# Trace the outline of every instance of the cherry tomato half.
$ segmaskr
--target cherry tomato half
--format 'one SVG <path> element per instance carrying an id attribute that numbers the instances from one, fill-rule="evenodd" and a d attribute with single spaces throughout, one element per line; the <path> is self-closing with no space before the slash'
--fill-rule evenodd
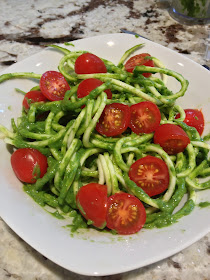
<path id="1" fill-rule="evenodd" d="M 146 58 L 147 57 L 151 56 L 150 54 L 146 53 L 141 53 L 143 54 L 139 54 L 132 57 L 125 63 L 125 70 L 129 72 L 133 72 L 134 68 L 137 66 L 143 65 L 147 66 L 154 67 L 154 63 L 153 60 Z M 147 78 L 151 76 L 151 73 L 143 73 L 142 75 Z"/>
<path id="2" fill-rule="evenodd" d="M 25 110 L 28 110 L 30 108 L 30 104 L 33 103 L 38 102 L 42 102 L 42 101 L 44 102 L 48 100 L 42 93 L 41 91 L 28 91 L 30 92 L 26 93 L 25 98 L 24 96 L 23 102 L 22 104 Z"/>
<path id="3" fill-rule="evenodd" d="M 169 173 L 168 168 L 165 162 L 162 160 L 153 156 L 147 156 L 139 159 L 131 165 L 129 172 L 129 176 L 132 181 L 133 181 L 146 192 L 149 196 L 153 196 L 161 193 L 167 189 L 169 184 Z"/>
<path id="4" fill-rule="evenodd" d="M 83 80 L 79 85 L 77 91 L 77 97 L 80 98 L 87 96 L 93 90 L 103 84 L 103 82 L 101 80 L 93 78 L 88 78 L 90 79 Z M 108 99 L 112 99 L 112 93 L 110 89 L 106 89 L 108 90 L 105 90 Z"/>
<path id="5" fill-rule="evenodd" d="M 35 183 L 38 178 L 42 178 L 47 171 L 48 163 L 47 165 L 47 160 L 46 156 L 42 154 L 42 153 L 35 149 L 29 148 L 23 148 L 17 150 L 12 154 L 11 159 L 11 164 L 14 172 L 19 180 L 26 183 Z"/>
<path id="6" fill-rule="evenodd" d="M 188 136 L 184 130 L 180 127 L 176 125 L 172 124 L 164 124 L 159 126 L 156 130 L 154 134 L 154 143 L 159 145 L 170 155 L 176 154 L 180 152 L 183 152 L 187 146 L 190 142 L 190 140 Z"/>
<path id="7" fill-rule="evenodd" d="M 202 111 L 197 109 L 186 109 L 184 110 L 186 115 L 184 122 L 185 123 L 189 126 L 194 127 L 196 128 L 200 135 L 202 135 L 204 128 L 204 119 Z M 177 114 L 175 118 L 177 119 L 180 118 L 180 114 Z"/>
<path id="8" fill-rule="evenodd" d="M 102 73 L 106 73 L 107 71 L 106 67 L 103 61 L 97 56 L 93 54 L 89 53 L 84 53 L 77 58 L 75 62 L 75 73 L 79 74 L 83 74 Z"/>
<path id="9" fill-rule="evenodd" d="M 106 105 L 96 126 L 96 130 L 101 134 L 109 137 L 112 136 L 116 136 L 121 134 L 127 129 L 130 122 L 130 106 L 119 103 L 111 103 L 113 104 Z"/>
<path id="10" fill-rule="evenodd" d="M 67 90 L 70 90 L 70 87 L 64 76 L 59 72 L 55 71 L 47 71 L 41 76 L 40 83 L 40 88 L 44 96 L 48 99 L 52 101 L 62 100 Z"/>
<path id="11" fill-rule="evenodd" d="M 91 183 L 81 187 L 78 192 L 76 198 L 77 205 L 81 213 L 85 218 L 85 219 L 90 221 L 95 227 L 100 228 L 104 228 L 106 225 L 107 200 L 107 186 L 105 185 L 101 185 L 97 183 Z"/>
<path id="12" fill-rule="evenodd" d="M 108 198 L 107 222 L 107 226 L 109 229 L 116 230 L 118 234 L 126 235 L 135 233 L 139 231 L 143 226 L 145 224 L 146 218 L 146 212 L 144 207 L 140 200 L 134 196 L 123 192 L 121 192 L 113 195 Z"/>
<path id="13" fill-rule="evenodd" d="M 131 111 L 131 116 L 130 125 L 129 125 L 133 132 L 137 134 L 142 133 L 150 133 L 154 131 L 159 126 L 161 119 L 161 114 L 157 105 L 153 103 L 148 101 L 144 101 L 133 105 L 130 107 Z"/>

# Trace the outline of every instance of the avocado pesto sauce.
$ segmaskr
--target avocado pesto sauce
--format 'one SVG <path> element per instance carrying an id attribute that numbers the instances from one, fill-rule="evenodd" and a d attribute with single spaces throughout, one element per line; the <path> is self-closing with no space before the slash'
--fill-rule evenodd
<path id="1" fill-rule="evenodd" d="M 148 224 L 146 223 L 144 227 L 147 228 L 156 228 L 154 227 L 160 228 L 169 226 L 176 222 L 181 218 L 185 216 L 190 214 L 194 208 L 195 205 L 193 201 L 191 200 L 190 200 L 186 202 L 183 208 L 174 214 L 164 213 L 158 217 L 152 222 Z"/>
<path id="2" fill-rule="evenodd" d="M 48 211 L 51 215 L 58 219 L 65 219 L 65 217 L 58 212 L 59 211 L 51 212 Z"/>
<path id="3" fill-rule="evenodd" d="M 170 211 L 159 213 L 155 213 L 149 216 L 148 217 L 146 223 L 143 227 L 150 229 L 155 227 L 160 228 L 169 226 L 177 222 L 181 218 L 191 213 L 195 206 L 194 201 L 190 200 L 185 203 L 183 208 L 174 214 L 171 214 L 171 209 L 176 207 L 174 206 L 172 201 L 168 208 Z M 36 191 L 30 186 L 25 185 L 24 188 L 25 192 L 33 198 L 35 202 L 39 204 L 40 206 L 44 207 L 46 204 L 50 206 L 55 207 L 55 201 L 51 201 L 51 197 L 47 197 L 45 193 Z M 75 209 L 71 209 L 69 216 L 73 218 L 72 223 L 66 227 L 70 228 L 72 233 L 76 232 L 81 228 L 88 228 L 88 225 L 92 225 L 92 221 L 88 223 L 84 219 Z M 65 215 L 60 214 L 58 211 L 52 212 L 52 213 L 48 211 L 51 215 L 58 219 L 65 219 Z M 198 204 L 201 208 L 210 206 L 210 202 L 203 202 Z M 111 231 L 103 230 L 103 232 L 110 232 L 116 235 L 116 231 Z M 181 195 L 182 196 L 181 191 L 177 192 L 177 196 Z M 175 203 L 177 204 L 178 199 Z M 101 231 L 100 229 L 97 230 Z M 172 206 L 172 208 L 169 207 Z"/>
<path id="4" fill-rule="evenodd" d="M 206 201 L 205 202 L 201 202 L 197 205 L 201 208 L 203 208 L 210 207 L 210 202 Z"/>
<path id="5" fill-rule="evenodd" d="M 26 193 L 33 198 L 35 202 L 39 204 L 40 206 L 44 207 L 46 204 L 54 208 L 56 208 L 58 207 L 58 203 L 56 199 L 51 195 L 43 191 L 38 191 L 34 189 L 31 185 L 24 185 L 23 188 Z"/>
<path id="6" fill-rule="evenodd" d="M 57 202 L 50 196 L 46 196 L 46 193 L 44 192 L 40 192 L 34 189 L 33 188 L 33 187 L 28 185 L 24 185 L 23 188 L 26 193 L 33 198 L 33 200 L 41 206 L 43 207 L 47 205 L 53 207 L 53 208 L 57 208 L 58 206 Z M 72 229 L 70 230 L 73 232 L 75 232 L 81 228 L 86 228 L 88 227 L 84 219 L 77 211 L 73 209 L 69 209 L 68 212 L 69 212 L 68 215 L 69 217 L 73 218 L 72 223 L 73 224 L 66 226 Z M 63 212 L 63 214 L 57 210 L 54 212 L 46 211 L 49 213 L 53 216 L 58 219 L 65 219 L 66 217 L 66 213 Z"/>
<path id="7" fill-rule="evenodd" d="M 204 136 L 203 140 L 205 141 L 209 141 L 210 139 L 210 133 L 208 133 L 208 134 Z"/>
<path id="8" fill-rule="evenodd" d="M 120 59 L 118 64 L 114 65 L 111 61 L 101 58 L 105 66 L 105 73 L 79 74 L 75 73 L 75 62 L 79 56 L 88 53 L 84 51 L 74 51 L 55 45 L 50 46 L 63 54 L 58 66 L 59 74 L 66 80 L 68 89 L 61 100 L 41 102 L 33 102 L 29 100 L 29 109 L 23 109 L 20 117 L 16 120 L 11 120 L 11 131 L 0 124 L 0 131 L 4 136 L 4 142 L 18 149 L 27 148 L 38 150 L 46 160 L 46 171 L 42 174 L 41 166 L 36 165 L 32 173 L 35 184 L 24 184 L 23 189 L 32 199 L 55 218 L 70 221 L 66 227 L 74 233 L 81 229 L 94 228 L 100 232 L 108 232 L 117 235 L 120 231 L 110 225 L 107 218 L 109 213 L 106 207 L 103 219 L 99 221 L 96 229 L 94 217 L 88 217 L 88 212 L 94 203 L 91 199 L 97 201 L 102 197 L 95 198 L 93 193 L 83 200 L 78 199 L 81 190 L 84 186 L 94 183 L 100 185 L 100 191 L 105 187 L 105 208 L 111 196 L 126 195 L 126 199 L 135 199 L 137 206 L 132 208 L 134 212 L 141 209 L 144 220 L 144 228 L 149 229 L 166 227 L 178 222 L 182 217 L 190 214 L 194 209 L 196 202 L 196 196 L 199 191 L 210 188 L 210 179 L 203 183 L 199 178 L 207 178 L 210 174 L 210 164 L 208 156 L 210 146 L 206 141 L 210 140 L 210 134 L 201 138 L 196 128 L 188 126 L 184 121 L 186 117 L 185 109 L 176 104 L 176 100 L 187 92 L 189 82 L 181 74 L 166 68 L 158 58 L 151 56 L 147 56 L 153 66 L 136 66 L 132 73 L 127 71 L 125 66 L 131 54 L 138 49 L 143 48 L 145 44 L 139 44 L 126 51 Z M 175 144 L 169 147 L 168 154 L 154 138 L 157 128 L 148 133 L 138 132 L 132 129 L 129 112 L 135 106 L 143 103 L 142 100 L 154 105 L 159 115 L 158 128 L 165 124 L 181 129 L 187 141 L 182 150 L 178 150 L 170 156 L 170 152 L 177 148 Z M 153 165 L 150 166 L 154 174 L 160 172 L 162 177 L 148 184 L 150 188 L 159 188 L 167 177 L 166 187 L 159 192 L 150 194 L 144 190 L 144 183 L 137 185 L 139 181 L 131 178 L 130 174 L 133 164 L 147 157 L 152 158 L 163 164 L 166 171 L 165 175 Z M 116 135 L 109 136 L 109 123 L 106 133 L 99 133 L 98 126 L 106 108 L 112 104 L 127 107 L 127 127 Z M 43 74 L 25 73 L 27 72 L 4 74 L 0 76 L 0 83 L 12 78 L 29 78 L 37 79 L 40 85 L 30 89 L 40 91 L 42 78 L 49 71 Z M 79 85 L 84 81 L 90 79 L 99 79 L 101 84 L 84 97 L 78 98 Z M 167 77 L 173 78 L 181 84 L 178 92 L 172 92 L 166 85 Z M 208 207 L 210 202 L 201 202 L 198 207 Z M 137 165 L 136 175 L 144 174 Z M 86 200 L 90 201 L 89 208 L 83 208 Z M 28 89 L 17 89 L 27 95 Z M 138 218 L 142 215 L 133 215 L 130 220 Z M 110 90 L 112 95 L 108 98 L 107 90 Z M 112 127 L 116 126 L 121 122 L 117 120 Z M 180 208 L 182 200 L 187 202 Z M 101 211 L 92 211 L 96 214 Z M 139 226 L 135 232 L 140 231 Z M 188 1 L 182 1 L 187 5 Z M 66 44 L 72 47 L 72 43 Z M 156 114 L 154 120 L 158 119 Z M 129 223 L 129 219 L 125 222 Z"/>

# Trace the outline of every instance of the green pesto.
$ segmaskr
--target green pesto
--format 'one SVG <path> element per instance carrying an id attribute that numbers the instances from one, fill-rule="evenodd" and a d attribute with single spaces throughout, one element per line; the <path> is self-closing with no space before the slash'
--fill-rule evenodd
<path id="1" fill-rule="evenodd" d="M 66 55 L 69 55 L 67 54 L 71 53 L 71 51 L 67 49 L 57 45 L 52 45 L 54 44 L 50 45 L 49 46 L 49 47 L 53 47 L 53 48 L 57 49 L 62 52 Z"/>
<path id="2" fill-rule="evenodd" d="M 37 191 L 30 185 L 24 185 L 23 187 L 25 192 L 30 196 L 34 199 L 33 200 L 41 206 L 43 207 L 47 205 L 52 206 L 50 207 L 56 208 L 59 206 L 58 202 L 52 195 L 44 193 L 44 192 Z M 79 212 L 75 211 L 77 210 L 70 210 L 69 216 L 73 218 L 71 225 L 66 226 L 71 228 L 71 232 L 76 232 L 78 229 L 82 228 L 86 228 L 88 227 L 86 222 Z M 58 219 L 64 219 L 66 218 L 57 211 L 59 210 L 56 210 L 56 211 L 52 213 L 48 211 L 50 214 Z"/>
<path id="3" fill-rule="evenodd" d="M 190 214 L 193 210 L 195 206 L 195 202 L 191 199 L 189 199 L 181 209 L 173 215 L 176 220 L 177 220 L 183 217 L 184 216 L 186 216 Z"/>
<path id="4" fill-rule="evenodd" d="M 1 83 L 7 80 L 17 78 L 30 78 L 39 79 L 41 78 L 41 74 L 36 74 L 32 72 L 20 72 L 16 73 L 12 73 L 2 74 L 0 77 L 0 83 Z"/>
<path id="5" fill-rule="evenodd" d="M 66 195 L 65 202 L 69 205 L 74 209 L 80 208 L 77 206 L 76 199 L 76 198 L 74 190 L 74 182 L 71 187 L 69 189 Z M 76 177 L 78 172 L 80 172 L 80 170 L 77 170 L 74 178 Z"/>
<path id="6" fill-rule="evenodd" d="M 16 91 L 25 95 L 26 93 L 26 92 L 18 88 L 15 88 Z"/>
<path id="7" fill-rule="evenodd" d="M 32 91 L 40 91 L 40 86 L 38 85 L 33 87 L 29 90 Z"/>
<path id="8" fill-rule="evenodd" d="M 71 46 L 75 47 L 73 46 L 75 46 L 73 43 L 65 42 L 64 45 Z"/>
<path id="9" fill-rule="evenodd" d="M 170 200 L 165 206 L 162 210 L 164 210 L 164 212 L 159 212 L 147 215 L 146 222 L 146 224 L 148 224 L 155 221 L 157 219 L 164 219 L 169 216 L 171 215 L 174 210 L 178 205 L 186 192 L 185 180 L 182 178 L 180 179 L 179 179 L 177 183 L 177 187 L 172 198 Z"/>
<path id="10" fill-rule="evenodd" d="M 70 210 L 69 216 L 73 218 L 72 223 L 66 226 L 66 227 L 70 228 L 72 233 L 78 232 L 79 229 L 82 229 L 93 228 L 98 231 L 101 232 L 107 233 L 118 234 L 114 231 L 108 230 L 109 229 L 105 228 L 106 224 L 102 225 L 102 227 L 100 228 L 96 228 L 92 226 L 93 222 L 94 221 L 90 220 L 86 221 L 82 215 L 78 212 L 76 210 L 72 210 L 71 212 Z"/>
<path id="11" fill-rule="evenodd" d="M 47 183 L 53 178 L 58 167 L 58 163 L 59 162 L 55 161 L 48 167 L 47 173 L 45 173 L 43 177 L 38 179 L 35 183 L 34 185 L 34 189 L 37 191 L 41 190 L 44 186 Z"/>
<path id="12" fill-rule="evenodd" d="M 21 129 L 25 128 L 30 131 L 35 132 L 44 132 L 45 122 L 46 121 L 40 121 L 42 120 L 34 122 L 33 123 L 28 120 L 28 116 L 27 115 L 23 115 L 21 118 L 21 122 L 19 124 L 19 129 Z"/>
<path id="13" fill-rule="evenodd" d="M 16 133 L 18 130 L 17 126 L 15 122 L 14 118 L 11 118 L 11 126 L 14 133 Z"/>
<path id="14" fill-rule="evenodd" d="M 201 202 L 197 205 L 201 208 L 203 208 L 210 207 L 210 202 L 206 201 L 205 202 Z"/>
<path id="15" fill-rule="evenodd" d="M 210 133 L 209 133 L 203 137 L 204 142 L 205 141 L 209 141 L 210 139 Z"/>
<path id="16" fill-rule="evenodd" d="M 201 139 L 199 134 L 197 130 L 196 129 L 196 128 L 189 126 L 183 122 L 182 122 L 178 120 L 173 120 L 182 128 L 183 128 L 188 135 L 191 141 L 200 141 L 200 139 Z"/>
<path id="17" fill-rule="evenodd" d="M 23 188 L 26 193 L 33 198 L 35 202 L 39 204 L 40 206 L 44 207 L 46 204 L 54 208 L 57 208 L 58 206 L 58 202 L 56 198 L 50 194 L 46 193 L 42 191 L 38 191 L 34 189 L 33 185 L 24 185 Z"/>
<path id="18" fill-rule="evenodd" d="M 90 225 L 88 226 L 93 225 L 94 222 L 92 220 L 88 219 L 87 221 L 87 225 Z"/>
<path id="19" fill-rule="evenodd" d="M 76 109 L 81 108 L 82 105 L 85 105 L 88 100 L 93 99 L 94 99 L 102 93 L 102 92 L 110 87 L 110 82 L 108 81 L 103 84 L 90 92 L 91 93 L 83 98 L 78 99 L 78 101 L 73 103 L 69 100 L 62 100 L 61 105 L 61 107 L 64 111 L 67 110 L 71 111 Z"/>
<path id="20" fill-rule="evenodd" d="M 75 153 L 72 157 L 66 169 L 66 170 L 63 181 L 60 188 L 60 193 L 58 199 L 60 205 L 61 205 L 66 202 L 64 201 L 66 200 L 68 204 L 72 199 L 70 200 L 68 199 L 71 188 L 70 188 L 73 183 L 73 182 L 78 171 L 80 161 L 80 157 L 79 153 Z M 71 203 L 70 205 L 72 206 Z"/>
<path id="21" fill-rule="evenodd" d="M 160 215 L 156 217 L 156 219 L 150 223 L 145 223 L 144 228 L 152 229 L 153 228 L 159 228 L 166 227 L 170 225 L 171 225 L 176 222 L 176 221 L 171 214 L 167 213 L 160 213 Z"/>
<path id="22" fill-rule="evenodd" d="M 73 217 L 72 223 L 66 226 L 69 228 L 70 228 L 72 233 L 74 233 L 78 231 L 79 229 L 84 228 L 88 228 L 88 226 L 85 220 L 80 213 L 74 210 L 72 211 L 71 212 L 69 216 L 72 217 Z"/>
<path id="23" fill-rule="evenodd" d="M 45 201 L 42 193 L 39 192 L 34 190 L 30 185 L 24 185 L 23 188 L 26 193 L 31 197 L 33 198 L 33 200 L 41 206 L 45 206 Z"/>
<path id="24" fill-rule="evenodd" d="M 160 213 L 159 217 L 156 217 L 156 219 L 150 223 L 146 223 L 144 226 L 144 228 L 149 228 L 149 229 L 157 227 L 157 228 L 161 228 L 169 226 L 175 223 L 181 218 L 185 216 L 190 214 L 194 208 L 195 207 L 195 203 L 190 199 L 191 200 L 188 200 L 182 208 L 174 214 L 171 215 L 170 213 Z"/>
<path id="25" fill-rule="evenodd" d="M 39 112 L 51 111 L 56 114 L 57 113 L 61 111 L 61 101 L 54 101 L 52 102 L 46 102 L 41 104 L 37 102 L 38 103 L 32 103 L 34 104 L 30 107 L 33 107 L 34 106 L 38 112 L 41 111 Z"/>
<path id="26" fill-rule="evenodd" d="M 86 213 L 82 207 L 80 203 L 78 203 L 77 206 L 80 211 L 83 215 L 84 216 L 86 216 Z"/>
<path id="27" fill-rule="evenodd" d="M 66 218 L 57 211 L 54 212 L 50 213 L 52 212 L 48 212 L 54 217 L 58 219 L 64 219 Z"/>
<path id="28" fill-rule="evenodd" d="M 41 174 L 40 168 L 38 164 L 37 163 L 34 167 L 32 174 L 33 175 L 33 179 L 35 179 L 35 180 L 39 178 L 40 178 L 40 174 Z"/>

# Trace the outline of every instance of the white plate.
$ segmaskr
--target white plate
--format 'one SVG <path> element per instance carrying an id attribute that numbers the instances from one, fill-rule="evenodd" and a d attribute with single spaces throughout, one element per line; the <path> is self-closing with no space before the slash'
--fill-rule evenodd
<path id="1" fill-rule="evenodd" d="M 17 234 L 35 249 L 54 262 L 63 267 L 74 272 L 86 275 L 108 275 L 132 270 L 155 262 L 172 255 L 187 247 L 208 233 L 210 229 L 209 217 L 210 209 L 195 207 L 193 213 L 183 218 L 177 224 L 161 229 L 143 230 L 133 236 L 116 236 L 106 233 L 99 233 L 95 230 L 85 231 L 79 235 L 70 236 L 70 230 L 63 227 L 68 221 L 57 220 L 40 207 L 22 191 L 22 185 L 16 178 L 10 166 L 10 155 L 2 140 L 0 146 L 0 176 L 1 180 L 0 189 L 0 214 L 5 221 Z M 181 55 L 150 41 L 127 34 L 112 34 L 74 41 L 75 48 L 69 45 L 69 49 L 88 50 L 99 56 L 117 63 L 124 52 L 129 48 L 145 41 L 145 47 L 139 51 L 147 52 L 163 61 L 167 67 L 183 74 L 190 82 L 189 88 L 186 95 L 178 101 L 185 108 L 202 108 L 206 121 L 206 132 L 209 132 L 209 124 L 210 116 L 209 105 L 210 73 L 206 69 Z M 36 84 L 33 80 L 15 79 L 0 84 L 0 122 L 9 128 L 11 117 L 17 118 L 21 111 L 22 96 L 13 89 L 18 88 L 27 91 Z M 52 49 L 47 49 L 8 68 L 5 72 L 32 71 L 40 74 L 47 70 L 57 70 L 57 66 L 62 54 Z M 198 193 L 198 201 L 210 201 L 210 189 Z M 176 89 L 178 85 L 176 81 L 169 79 L 169 85 L 172 89 Z"/>

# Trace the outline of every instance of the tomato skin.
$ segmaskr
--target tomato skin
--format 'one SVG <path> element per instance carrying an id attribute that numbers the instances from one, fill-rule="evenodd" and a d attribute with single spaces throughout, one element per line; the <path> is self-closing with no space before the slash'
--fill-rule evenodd
<path id="1" fill-rule="evenodd" d="M 118 234 L 126 235 L 136 233 L 142 228 L 145 223 L 146 219 L 146 212 L 144 207 L 140 200 L 134 196 L 123 192 L 119 192 L 121 193 L 116 193 L 108 198 L 107 221 L 107 226 L 109 229 L 116 230 Z"/>
<path id="2" fill-rule="evenodd" d="M 161 159 L 149 155 L 149 156 L 144 157 L 139 159 L 131 165 L 129 172 L 129 176 L 132 181 L 133 181 L 140 187 L 150 196 L 158 195 L 167 189 L 169 184 L 169 173 L 168 168 L 165 162 Z"/>
<path id="3" fill-rule="evenodd" d="M 96 129 L 99 133 L 108 137 L 112 136 L 116 136 L 121 134 L 128 128 L 130 121 L 130 106 L 119 103 L 111 103 L 113 104 L 106 105 L 96 126 Z"/>
<path id="4" fill-rule="evenodd" d="M 184 120 L 184 124 L 185 123 L 189 126 L 194 127 L 196 128 L 200 135 L 202 135 L 204 128 L 204 117 L 202 111 L 197 109 L 184 109 L 186 116 Z M 177 119 L 180 118 L 180 114 L 177 114 L 175 118 Z"/>
<path id="5" fill-rule="evenodd" d="M 169 155 L 173 155 L 184 151 L 187 146 L 190 142 L 190 140 L 188 136 L 184 130 L 180 127 L 176 125 L 172 124 L 164 124 L 159 126 L 156 130 L 154 134 L 154 142 L 155 144 L 159 144 Z"/>
<path id="6" fill-rule="evenodd" d="M 137 134 L 142 133 L 149 133 L 154 132 L 159 125 L 161 120 L 161 114 L 159 109 L 156 104 L 153 103 L 148 101 L 144 101 L 139 103 L 135 104 L 130 107 L 131 111 L 131 116 L 130 125 L 129 125 L 132 131 Z"/>
<path id="7" fill-rule="evenodd" d="M 28 92 L 27 92 L 23 100 L 22 105 L 26 111 L 30 108 L 30 104 L 32 103 L 39 102 L 45 102 L 49 100 L 43 95 L 41 91 L 30 91 Z"/>
<path id="8" fill-rule="evenodd" d="M 84 217 L 87 221 L 88 220 L 92 221 L 94 226 L 98 228 L 104 228 L 106 225 L 107 200 L 107 186 L 105 185 L 101 185 L 97 183 L 89 183 L 89 184 L 82 186 L 79 190 L 77 194 L 76 199 L 77 205 L 81 213 Z"/>
<path id="9" fill-rule="evenodd" d="M 12 154 L 11 159 L 11 164 L 14 172 L 19 180 L 26 183 L 35 183 L 38 178 L 42 178 L 47 171 L 48 163 L 47 165 L 47 160 L 46 156 L 42 154 L 42 153 L 35 149 L 29 148 L 23 148 L 17 150 Z"/>
<path id="10" fill-rule="evenodd" d="M 154 63 L 153 60 L 145 58 L 152 55 L 148 54 L 149 53 L 141 53 L 143 54 L 139 54 L 132 57 L 125 63 L 125 70 L 132 73 L 135 67 L 138 66 L 143 65 L 147 66 L 154 67 Z M 142 75 L 147 78 L 151 76 L 151 73 L 143 73 Z"/>
<path id="11" fill-rule="evenodd" d="M 93 54 L 89 53 L 84 53 L 77 58 L 75 62 L 75 73 L 78 74 L 83 74 L 102 73 L 107 73 L 107 70 L 105 65 L 103 61 L 97 56 Z"/>
<path id="12" fill-rule="evenodd" d="M 56 101 L 61 100 L 63 99 L 67 90 L 70 90 L 70 87 L 64 76 L 59 72 L 55 71 L 47 71 L 41 76 L 40 83 L 40 88 L 44 96 L 48 99 L 52 101 Z"/>
<path id="13" fill-rule="evenodd" d="M 77 91 L 77 97 L 80 98 L 87 96 L 93 90 L 103 84 L 103 82 L 101 80 L 93 78 L 88 78 L 90 79 L 83 80 L 79 85 Z M 110 89 L 106 89 L 108 90 L 105 90 L 108 99 L 112 99 L 112 93 Z"/>

